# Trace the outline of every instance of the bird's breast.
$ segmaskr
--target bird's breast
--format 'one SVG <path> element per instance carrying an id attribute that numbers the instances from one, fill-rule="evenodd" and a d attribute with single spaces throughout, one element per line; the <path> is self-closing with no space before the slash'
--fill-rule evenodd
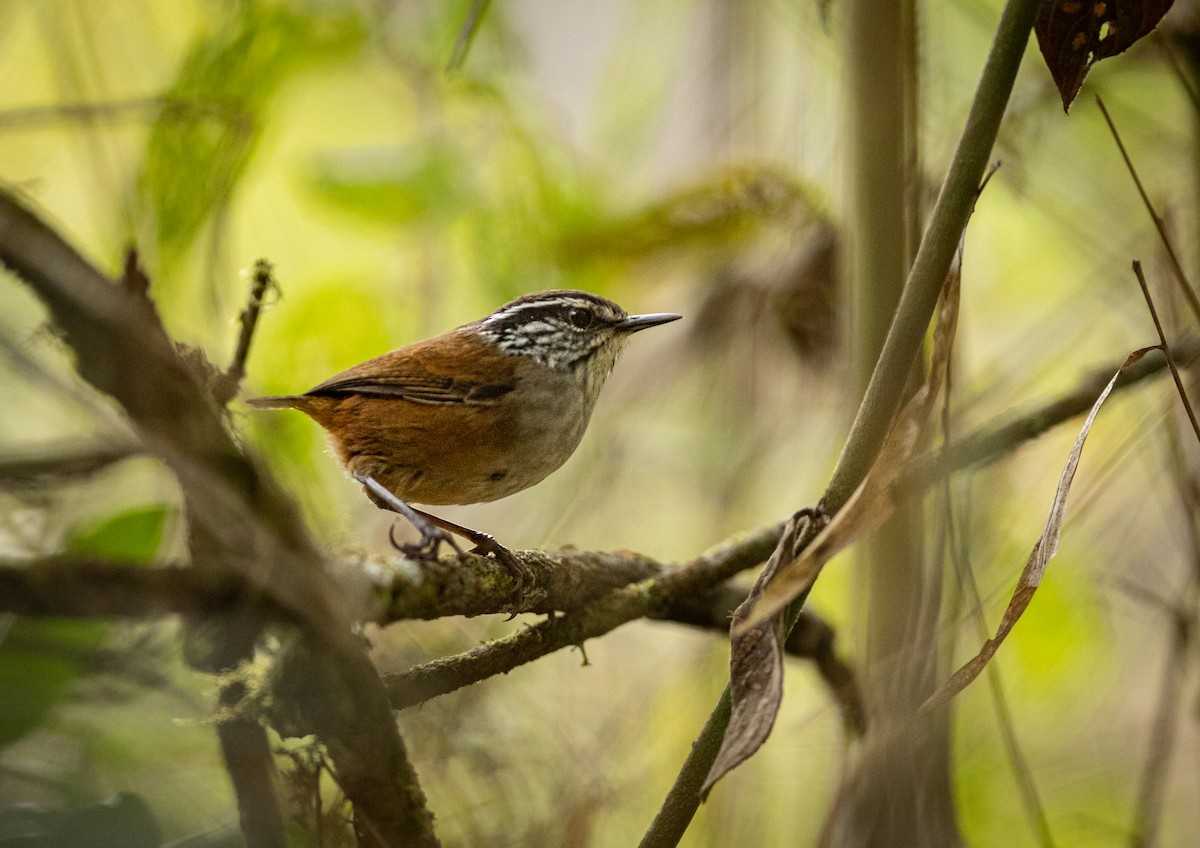
<path id="1" fill-rule="evenodd" d="M 478 503 L 497 500 L 535 485 L 564 464 L 578 446 L 587 427 L 595 401 L 584 380 L 531 363 L 518 368 L 513 376 L 514 390 L 486 403 L 420 404 L 400 398 L 357 397 L 344 400 L 338 410 L 339 422 L 330 428 L 339 453 L 350 470 L 371 475 L 403 500 L 429 505 Z"/>

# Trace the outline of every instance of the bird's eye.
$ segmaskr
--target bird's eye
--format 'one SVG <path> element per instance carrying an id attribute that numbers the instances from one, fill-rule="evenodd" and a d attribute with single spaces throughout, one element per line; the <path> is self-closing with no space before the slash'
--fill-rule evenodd
<path id="1" fill-rule="evenodd" d="M 591 327 L 594 321 L 594 315 L 590 310 L 580 307 L 570 308 L 567 314 L 567 318 L 572 325 L 579 329 L 587 329 Z"/>

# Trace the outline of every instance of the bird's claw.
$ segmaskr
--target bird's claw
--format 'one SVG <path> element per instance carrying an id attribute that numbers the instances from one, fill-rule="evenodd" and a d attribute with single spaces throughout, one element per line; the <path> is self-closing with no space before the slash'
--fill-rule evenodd
<path id="1" fill-rule="evenodd" d="M 395 536 L 395 524 L 389 530 L 389 540 L 393 547 L 410 559 L 425 560 L 437 559 L 440 547 L 443 543 L 448 544 L 460 557 L 463 553 L 461 547 L 450 533 L 434 526 L 421 527 L 421 539 L 415 543 L 399 542 Z"/>
<path id="2" fill-rule="evenodd" d="M 395 526 L 389 529 L 389 539 L 393 547 L 411 559 L 425 560 L 436 559 L 441 544 L 446 543 L 461 557 L 464 552 L 450 532 L 428 520 L 428 516 L 410 508 L 405 515 L 421 533 L 421 539 L 415 543 L 402 543 L 395 536 Z M 509 616 L 510 621 L 517 613 L 517 603 L 523 598 L 526 586 L 532 581 L 533 575 L 529 568 L 511 551 L 498 543 L 492 535 L 463 528 L 456 528 L 467 535 L 474 544 L 471 553 L 483 556 L 491 555 L 502 565 L 512 578 L 513 584 L 511 595 L 513 612 Z"/>
<path id="3" fill-rule="evenodd" d="M 511 595 L 514 602 L 522 598 L 526 587 L 533 580 L 533 573 L 512 551 L 498 543 L 491 535 L 481 533 L 472 540 L 477 543 L 471 552 L 477 554 L 485 556 L 490 554 L 508 571 L 513 581 L 513 589 Z M 515 611 L 510 614 L 509 621 L 516 616 Z"/>

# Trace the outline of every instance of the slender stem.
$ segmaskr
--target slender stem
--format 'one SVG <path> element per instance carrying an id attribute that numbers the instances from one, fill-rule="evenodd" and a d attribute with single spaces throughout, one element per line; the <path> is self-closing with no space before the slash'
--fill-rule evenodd
<path id="1" fill-rule="evenodd" d="M 917 108 L 919 101 L 915 0 L 844 0 L 842 18 L 848 130 L 849 213 L 843 227 L 848 237 L 846 288 L 853 310 L 854 392 L 863 393 L 873 373 L 920 240 Z M 861 540 L 850 563 L 857 595 L 864 692 L 873 735 L 920 704 L 935 688 L 936 621 L 940 607 L 939 577 L 927 574 L 925 503 L 919 496 L 898 505 L 888 521 Z M 945 848 L 959 842 L 950 785 L 950 746 L 947 720 L 931 722 L 917 744 L 899 754 L 866 743 L 872 763 L 847 775 L 826 815 L 824 833 L 854 833 L 854 837 L 829 838 L 830 847 L 856 842 L 871 844 L 884 837 L 893 844 L 921 844 L 927 848 Z M 872 778 L 900 758 L 904 780 L 881 781 Z M 910 371 L 905 402 L 921 383 L 923 362 L 919 356 Z M 878 809 L 917 810 L 922 816 L 879 817 L 872 814 Z"/>
<path id="2" fill-rule="evenodd" d="M 901 401 L 905 382 L 917 355 L 986 168 L 1038 8 L 1040 0 L 1009 0 L 1005 7 L 962 134 L 910 272 L 888 336 L 823 500 L 828 513 L 837 512 L 863 478 L 882 444 Z"/>
<path id="3" fill-rule="evenodd" d="M 898 408 L 907 376 L 916 358 L 982 178 L 1039 8 L 1040 0 L 1010 0 L 1005 6 L 960 140 L 909 276 L 888 336 L 822 503 L 830 513 L 839 509 L 862 480 L 878 452 Z M 728 723 L 728 712 L 719 708 L 728 698 L 728 689 L 698 738 L 664 804 L 690 820 L 701 800 L 695 787 L 700 786 L 711 767 Z M 644 848 L 677 845 L 679 828 L 669 829 L 656 818 L 642 843 Z M 789 628 L 799 613 L 803 600 L 797 599 L 786 615 Z"/>
<path id="4" fill-rule="evenodd" d="M 236 394 L 245 375 L 245 368 L 254 334 L 265 298 L 277 285 L 274 279 L 272 265 L 265 259 L 259 259 L 255 264 L 252 274 L 251 291 L 246 307 L 239 316 L 240 328 L 238 340 L 230 367 L 224 376 L 222 389 L 217 399 L 222 404 L 226 403 Z"/>
<path id="5" fill-rule="evenodd" d="M 1154 303 L 1147 284 L 1140 262 L 1135 260 L 1132 265 L 1145 299 L 1160 341 L 1160 345 L 1181 400 L 1196 438 L 1200 442 L 1200 426 L 1197 422 L 1196 415 L 1188 398 L 1179 374 Z"/>
<path id="6" fill-rule="evenodd" d="M 466 18 L 459 32 L 450 58 L 446 67 L 447 73 L 459 70 L 464 62 L 469 49 L 491 4 L 491 0 L 474 0 Z"/>
<path id="7" fill-rule="evenodd" d="M 710 767 L 717 755 L 731 712 L 730 690 L 727 686 L 722 693 L 705 726 L 693 747 L 670 794 L 656 815 L 649 829 L 639 844 L 639 848 L 664 848 L 677 845 L 690 824 L 696 809 L 692 799 L 699 799 L 702 785 Z"/>
<path id="8" fill-rule="evenodd" d="M 1088 373 L 1074 388 L 1050 401 L 981 427 L 959 438 L 943 450 L 913 460 L 903 474 L 901 489 L 920 490 L 955 471 L 988 463 L 1005 456 L 1022 443 L 1036 438 L 1058 424 L 1087 412 L 1114 372 L 1122 365 L 1117 361 Z M 1161 372 L 1166 366 L 1165 358 L 1151 353 L 1127 369 L 1117 381 L 1114 391 L 1131 386 Z M 1186 364 L 1200 356 L 1200 338 L 1193 336 L 1179 340 L 1172 349 L 1175 359 Z"/>
<path id="9" fill-rule="evenodd" d="M 1143 203 L 1163 243 L 1180 289 L 1197 320 L 1200 321 L 1200 302 L 1185 273 L 1168 235 L 1163 221 L 1152 204 L 1112 119 L 1102 99 L 1097 95 L 1096 99 L 1100 109 L 1120 152 L 1127 169 L 1133 180 Z"/>

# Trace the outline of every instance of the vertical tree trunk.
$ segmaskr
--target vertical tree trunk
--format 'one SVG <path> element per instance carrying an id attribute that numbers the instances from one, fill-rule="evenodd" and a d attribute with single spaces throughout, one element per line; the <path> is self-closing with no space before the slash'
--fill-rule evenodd
<path id="1" fill-rule="evenodd" d="M 902 846 L 951 846 L 959 843 L 949 777 L 949 736 L 944 722 L 893 738 L 895 725 L 909 716 L 932 690 L 936 668 L 934 639 L 939 585 L 925 577 L 923 543 L 923 511 L 919 502 L 898 511 L 894 518 L 861 545 L 856 559 L 864 651 L 861 663 L 870 720 L 868 735 L 855 754 L 825 827 L 823 843 L 831 848 Z M 844 5 L 847 137 L 850 151 L 847 229 L 847 279 L 852 318 L 854 370 L 859 391 L 864 391 L 883 344 L 913 256 L 919 227 L 920 182 L 916 135 L 916 33 L 914 0 L 848 0 Z"/>

